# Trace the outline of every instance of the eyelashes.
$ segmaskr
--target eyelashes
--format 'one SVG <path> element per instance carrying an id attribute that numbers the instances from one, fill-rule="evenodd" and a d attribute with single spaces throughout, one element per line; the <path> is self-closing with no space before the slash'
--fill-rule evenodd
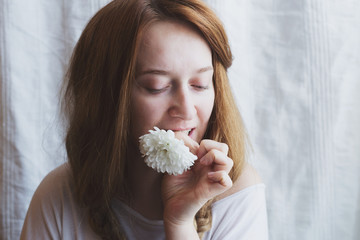
<path id="1" fill-rule="evenodd" d="M 153 88 L 146 88 L 147 91 L 152 94 L 158 94 L 166 91 L 168 87 L 166 87 L 164 88 L 157 89 Z"/>
<path id="2" fill-rule="evenodd" d="M 166 91 L 171 87 L 169 86 L 167 86 L 163 88 L 144 88 L 151 94 L 158 94 L 162 93 Z M 209 89 L 209 88 L 208 84 L 207 86 L 199 85 L 191 85 L 191 87 L 197 91 L 203 91 Z"/>
<path id="3" fill-rule="evenodd" d="M 196 85 L 192 85 L 192 87 L 193 87 L 200 90 L 205 90 L 209 89 L 209 86 Z"/>

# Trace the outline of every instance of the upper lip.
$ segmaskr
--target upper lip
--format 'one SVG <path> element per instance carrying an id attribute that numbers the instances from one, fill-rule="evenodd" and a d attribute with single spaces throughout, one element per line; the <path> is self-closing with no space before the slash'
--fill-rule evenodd
<path id="1" fill-rule="evenodd" d="M 176 131 L 186 131 L 194 129 L 191 127 L 189 128 L 174 128 L 169 130 Z"/>

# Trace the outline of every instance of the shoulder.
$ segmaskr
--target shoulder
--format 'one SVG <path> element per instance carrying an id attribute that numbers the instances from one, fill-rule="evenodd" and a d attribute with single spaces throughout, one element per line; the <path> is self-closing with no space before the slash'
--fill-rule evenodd
<path id="1" fill-rule="evenodd" d="M 65 163 L 57 167 L 51 171 L 45 176 L 43 180 L 40 184 L 39 186 L 46 185 L 50 182 L 52 183 L 56 183 L 56 185 L 60 185 L 64 183 L 64 182 L 68 182 L 71 175 L 71 169 L 69 164 L 67 163 Z"/>
<path id="2" fill-rule="evenodd" d="M 66 163 L 64 163 L 53 170 L 46 175 L 39 185 L 34 194 L 34 197 L 43 199 L 52 198 L 57 198 L 57 196 L 67 190 L 68 190 L 70 182 L 71 182 L 71 175 L 70 166 Z"/>
<path id="3" fill-rule="evenodd" d="M 68 176 L 69 169 L 67 164 L 63 164 L 50 172 L 42 181 L 37 188 L 33 196 L 25 218 L 20 239 L 46 239 L 48 238 L 59 239 L 61 235 L 59 228 L 62 224 L 61 213 L 64 191 L 67 181 L 66 176 Z"/>
<path id="4" fill-rule="evenodd" d="M 69 198 L 72 194 L 72 183 L 71 173 L 69 165 L 65 163 L 56 168 L 47 174 L 41 182 L 37 188 L 32 198 L 30 205 L 29 210 L 36 209 L 44 211 L 55 212 L 59 209 L 59 205 L 63 204 L 63 201 Z"/>
<path id="5" fill-rule="evenodd" d="M 241 174 L 235 182 L 234 182 L 232 187 L 228 190 L 221 194 L 217 197 L 216 201 L 220 200 L 247 188 L 262 183 L 262 180 L 260 176 L 253 166 L 252 167 L 249 163 L 245 163 Z"/>
<path id="6" fill-rule="evenodd" d="M 22 231 L 21 239 L 96 239 L 95 236 L 87 223 L 86 213 L 78 205 L 75 199 L 73 179 L 72 176 L 72 172 L 69 164 L 65 163 L 52 171 L 45 177 L 38 187 L 34 194 L 27 212 Z"/>

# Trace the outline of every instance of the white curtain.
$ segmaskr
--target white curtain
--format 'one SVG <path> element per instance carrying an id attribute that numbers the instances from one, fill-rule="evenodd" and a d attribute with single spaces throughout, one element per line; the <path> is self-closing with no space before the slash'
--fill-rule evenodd
<path id="1" fill-rule="evenodd" d="M 250 161 L 257 168 L 267 187 L 267 197 L 270 238 L 274 240 L 304 239 L 339 240 L 357 240 L 360 235 L 360 35 L 360 0 L 275 0 L 271 1 L 257 0 L 208 0 L 209 5 L 218 13 L 228 32 L 235 60 L 229 72 L 230 78 L 239 108 L 243 116 L 254 150 Z M 63 133 L 59 118 L 59 91 L 72 49 L 86 23 L 99 8 L 109 0 L 85 0 L 43 1 L 0 0 L 0 158 L 0 239 L 18 239 L 26 210 L 36 187 L 48 172 L 66 160 L 63 144 Z"/>

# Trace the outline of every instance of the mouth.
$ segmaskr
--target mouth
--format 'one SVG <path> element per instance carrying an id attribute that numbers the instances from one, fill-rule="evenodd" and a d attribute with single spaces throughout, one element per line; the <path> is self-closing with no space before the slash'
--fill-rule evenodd
<path id="1" fill-rule="evenodd" d="M 189 136 L 191 136 L 194 131 L 195 128 L 190 128 L 192 129 L 180 130 L 171 130 L 175 132 L 180 132 L 184 133 Z"/>

